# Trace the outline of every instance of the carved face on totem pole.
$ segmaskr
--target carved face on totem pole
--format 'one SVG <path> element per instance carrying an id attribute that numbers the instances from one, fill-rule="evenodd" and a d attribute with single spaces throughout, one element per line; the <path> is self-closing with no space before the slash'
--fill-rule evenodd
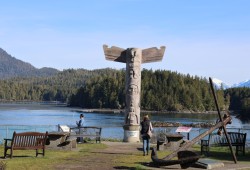
<path id="1" fill-rule="evenodd" d="M 137 49 L 133 48 L 127 50 L 127 66 L 126 70 L 127 74 L 126 79 L 126 113 L 125 124 L 130 125 L 139 125 L 140 117 L 140 105 L 139 107 L 140 99 L 140 85 L 141 77 L 140 79 L 141 67 L 141 51 Z"/>
<path id="2" fill-rule="evenodd" d="M 127 93 L 126 94 L 126 101 L 127 105 L 126 114 L 125 124 L 131 125 L 135 125 L 139 124 L 139 117 L 136 113 L 136 110 L 138 106 L 136 106 L 137 104 L 136 99 L 135 101 L 135 97 L 134 99 L 133 96 L 138 94 L 139 93 L 138 88 L 138 86 L 132 84 L 128 89 Z"/>

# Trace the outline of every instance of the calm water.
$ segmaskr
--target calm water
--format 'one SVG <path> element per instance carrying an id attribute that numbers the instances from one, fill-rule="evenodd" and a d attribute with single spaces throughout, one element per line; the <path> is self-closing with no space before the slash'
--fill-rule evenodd
<path id="1" fill-rule="evenodd" d="M 0 140 L 6 137 L 6 135 L 11 136 L 14 130 L 21 131 L 30 130 L 31 127 L 36 127 L 35 131 L 55 131 L 58 124 L 64 125 L 75 126 L 75 122 L 79 119 L 79 114 L 82 113 L 85 115 L 85 126 L 98 126 L 103 128 L 102 136 L 106 138 L 114 138 L 123 139 L 123 128 L 124 116 L 123 114 L 93 113 L 88 113 L 80 112 L 79 110 L 65 107 L 59 107 L 44 105 L 28 105 L 4 104 L 0 104 Z M 202 122 L 215 122 L 217 118 L 217 114 L 183 114 L 179 113 L 177 114 L 167 114 L 163 115 L 155 114 L 151 114 L 151 120 L 156 121 L 179 122 L 183 124 L 195 123 Z M 233 117 L 233 123 L 228 127 L 239 128 L 250 128 L 249 124 L 243 123 L 239 120 Z M 193 127 L 192 132 L 190 137 L 193 138 L 199 134 L 199 129 Z M 176 128 L 168 128 L 168 131 L 174 132 Z M 26 126 L 20 126 L 16 127 L 16 125 L 28 125 Z M 8 128 L 8 135 L 6 129 L 6 125 Z M 45 129 L 49 127 L 49 129 Z M 249 133 L 248 139 L 250 135 Z"/>

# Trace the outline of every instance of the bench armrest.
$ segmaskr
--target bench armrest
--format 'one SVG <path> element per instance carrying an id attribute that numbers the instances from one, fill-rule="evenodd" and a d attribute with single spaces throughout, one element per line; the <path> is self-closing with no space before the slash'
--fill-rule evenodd
<path id="1" fill-rule="evenodd" d="M 12 139 L 10 139 L 4 138 L 5 142 L 4 141 L 5 148 L 7 146 L 8 142 L 8 141 L 12 141 Z"/>
<path id="2" fill-rule="evenodd" d="M 12 141 L 12 139 L 10 139 L 4 138 L 5 141 Z"/>

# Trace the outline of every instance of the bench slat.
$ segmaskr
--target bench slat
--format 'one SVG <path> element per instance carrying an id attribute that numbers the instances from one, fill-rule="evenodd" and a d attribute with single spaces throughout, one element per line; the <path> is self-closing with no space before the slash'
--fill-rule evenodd
<path id="1" fill-rule="evenodd" d="M 100 127 L 84 126 L 82 127 L 78 127 L 70 128 L 70 137 L 69 135 L 70 139 L 72 137 L 87 137 L 91 138 L 92 137 L 96 139 L 96 143 L 97 141 L 101 142 L 101 134 L 102 128 Z"/>

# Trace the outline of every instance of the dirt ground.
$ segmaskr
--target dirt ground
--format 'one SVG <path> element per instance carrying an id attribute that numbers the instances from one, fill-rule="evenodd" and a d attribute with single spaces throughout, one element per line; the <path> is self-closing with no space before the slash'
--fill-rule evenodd
<path id="1" fill-rule="evenodd" d="M 72 158 L 69 163 L 55 166 L 55 169 L 62 169 L 67 170 L 65 169 L 79 170 L 83 169 L 88 170 L 96 170 L 103 169 L 101 170 L 122 169 L 137 169 L 135 168 L 131 168 L 124 166 L 117 166 L 117 164 L 122 163 L 118 158 L 123 156 L 126 155 L 128 156 L 134 154 L 144 157 L 142 155 L 141 147 L 142 149 L 142 144 L 140 143 L 131 144 L 119 142 L 102 142 L 107 145 L 107 149 L 97 149 L 91 152 L 92 153 L 88 156 L 84 157 L 84 159 L 80 158 Z M 241 163 L 241 162 L 236 164 L 232 161 L 228 161 L 226 162 L 222 162 L 224 163 L 224 167 L 216 168 L 213 169 L 218 170 L 234 170 L 239 169 L 244 170 L 248 169 L 250 170 L 250 163 Z M 143 169 L 161 170 L 162 168 L 163 170 L 170 169 L 181 169 L 180 165 L 176 165 L 161 167 L 153 167 L 150 163 L 151 159 L 147 159 L 140 168 L 143 167 Z M 196 170 L 200 168 L 198 168 L 190 167 L 189 170 Z M 150 154 L 149 156 L 145 156 L 150 158 Z M 116 161 L 119 160 L 118 162 Z"/>

